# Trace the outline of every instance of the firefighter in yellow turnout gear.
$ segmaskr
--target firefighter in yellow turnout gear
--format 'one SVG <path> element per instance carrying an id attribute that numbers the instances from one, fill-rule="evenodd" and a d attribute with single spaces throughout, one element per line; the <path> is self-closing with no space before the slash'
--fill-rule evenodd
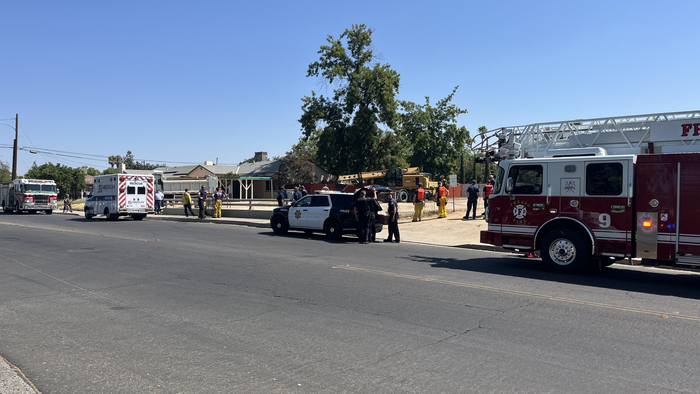
<path id="1" fill-rule="evenodd" d="M 439 211 L 439 218 L 446 218 L 447 214 L 446 209 L 446 205 L 447 197 L 449 194 L 449 190 L 444 186 L 442 182 L 438 182 L 438 187 L 436 195 L 436 201 L 439 207 L 438 213 Z"/>
<path id="2" fill-rule="evenodd" d="M 222 214 L 221 212 L 222 210 L 222 201 L 226 196 L 226 195 L 220 187 L 216 187 L 216 191 L 213 195 L 213 199 L 215 200 L 215 207 L 214 218 L 221 218 Z"/>

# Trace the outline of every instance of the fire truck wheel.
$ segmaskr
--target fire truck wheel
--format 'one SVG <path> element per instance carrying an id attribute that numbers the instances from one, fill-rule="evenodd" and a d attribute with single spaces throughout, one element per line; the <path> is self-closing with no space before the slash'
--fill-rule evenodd
<path id="1" fill-rule="evenodd" d="M 325 224 L 324 229 L 327 238 L 331 240 L 336 240 L 342 238 L 342 228 L 340 224 L 337 220 L 330 220 Z"/>
<path id="2" fill-rule="evenodd" d="M 275 217 L 272 221 L 272 228 L 275 234 L 282 235 L 287 233 L 288 231 L 288 225 L 283 217 L 277 216 L 279 217 Z"/>
<path id="3" fill-rule="evenodd" d="M 573 273 L 578 272 L 585 268 L 590 259 L 590 254 L 588 246 L 577 232 L 569 229 L 558 229 L 547 234 L 543 240 L 541 247 L 541 255 L 544 262 L 547 267 L 555 271 L 569 273 Z"/>

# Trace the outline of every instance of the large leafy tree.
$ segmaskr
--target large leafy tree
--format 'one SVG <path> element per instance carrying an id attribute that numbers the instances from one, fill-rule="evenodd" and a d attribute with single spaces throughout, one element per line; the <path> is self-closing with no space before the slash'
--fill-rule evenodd
<path id="1" fill-rule="evenodd" d="M 11 173 L 9 164 L 5 162 L 0 160 L 0 182 L 6 182 L 12 180 L 12 173 Z"/>
<path id="2" fill-rule="evenodd" d="M 25 173 L 24 178 L 31 179 L 47 179 L 54 180 L 61 195 L 69 193 L 74 197 L 85 188 L 85 173 L 79 168 L 72 168 L 58 164 L 46 163 L 39 166 L 34 162 L 30 169 Z"/>
<path id="3" fill-rule="evenodd" d="M 314 140 L 317 148 L 315 156 L 317 164 L 336 175 L 400 165 L 400 144 L 394 143 L 396 137 L 388 130 L 394 128 L 396 122 L 397 108 L 395 97 L 398 93 L 400 75 L 387 64 L 373 63 L 374 57 L 371 38 L 373 31 L 362 24 L 354 24 L 336 39 L 331 36 L 327 37 L 328 45 L 321 46 L 319 60 L 309 65 L 307 76 L 321 78 L 323 84 L 334 87 L 332 96 L 328 97 L 314 93 L 303 98 L 303 114 L 299 120 L 305 137 Z"/>
<path id="4" fill-rule="evenodd" d="M 430 104 L 430 100 L 427 96 L 425 104 L 421 105 L 408 101 L 401 101 L 402 112 L 399 116 L 399 134 L 408 141 L 410 146 L 409 161 L 412 166 L 418 166 L 421 170 L 432 174 L 434 180 L 447 179 L 450 174 L 456 174 L 460 168 L 465 146 L 469 141 L 469 133 L 464 126 L 458 127 L 455 120 L 459 115 L 467 113 L 467 109 L 461 109 L 451 102 L 458 88 L 456 86 L 451 94 L 437 102 L 434 106 Z"/>

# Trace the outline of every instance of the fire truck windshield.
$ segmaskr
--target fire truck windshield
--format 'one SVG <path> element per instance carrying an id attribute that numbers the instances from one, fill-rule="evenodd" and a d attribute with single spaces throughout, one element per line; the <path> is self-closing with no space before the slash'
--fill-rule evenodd
<path id="1" fill-rule="evenodd" d="M 56 193 L 56 186 L 48 184 L 21 184 L 21 191 L 25 193 L 38 193 L 43 192 L 52 193 Z"/>
<path id="2" fill-rule="evenodd" d="M 501 167 L 499 165 L 497 175 L 495 181 L 494 189 L 493 193 L 495 194 L 499 194 L 500 192 L 504 177 L 505 171 L 502 167 Z"/>

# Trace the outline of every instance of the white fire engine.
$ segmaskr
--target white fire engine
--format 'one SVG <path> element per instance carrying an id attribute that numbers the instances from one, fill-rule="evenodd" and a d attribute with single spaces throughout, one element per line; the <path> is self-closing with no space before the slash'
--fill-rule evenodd
<path id="1" fill-rule="evenodd" d="M 3 211 L 7 213 L 11 212 L 20 213 L 24 211 L 34 212 L 43 211 L 47 214 L 51 214 L 54 209 L 57 209 L 57 188 L 56 183 L 52 180 L 30 179 L 16 179 L 10 182 L 6 182 L 0 185 L 0 198 Z"/>
<path id="2" fill-rule="evenodd" d="M 538 252 L 547 266 L 560 272 L 576 272 L 595 262 L 603 267 L 623 258 L 642 258 L 664 263 L 700 266 L 700 146 L 700 111 L 691 111 L 632 116 L 577 120 L 504 128 L 488 132 L 480 149 L 490 152 L 493 159 L 499 161 L 494 192 L 489 199 L 488 230 L 480 233 L 481 242 L 515 250 Z"/>
<path id="3" fill-rule="evenodd" d="M 154 177 L 149 175 L 111 174 L 109 175 L 96 176 L 92 191 L 85 203 L 84 212 L 86 219 L 90 219 L 95 216 L 101 214 L 111 220 L 115 220 L 122 216 L 130 216 L 135 220 L 141 220 L 149 213 L 154 213 Z"/>

